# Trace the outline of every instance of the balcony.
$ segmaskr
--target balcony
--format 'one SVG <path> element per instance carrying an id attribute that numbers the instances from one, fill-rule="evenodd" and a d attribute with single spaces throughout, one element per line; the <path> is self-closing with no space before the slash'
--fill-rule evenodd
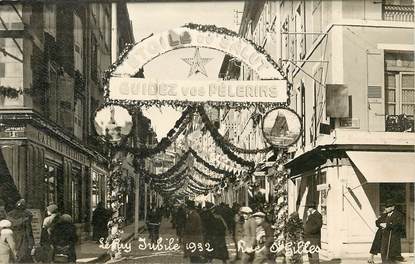
<path id="1" fill-rule="evenodd" d="M 386 132 L 414 132 L 414 116 L 404 115 L 387 115 L 386 118 L 385 129 L 386 127 Z"/>
<path id="2" fill-rule="evenodd" d="M 414 22 L 414 6 L 412 5 L 389 5 L 385 4 L 384 3 L 382 12 L 383 18 L 383 20 L 390 21 Z"/>

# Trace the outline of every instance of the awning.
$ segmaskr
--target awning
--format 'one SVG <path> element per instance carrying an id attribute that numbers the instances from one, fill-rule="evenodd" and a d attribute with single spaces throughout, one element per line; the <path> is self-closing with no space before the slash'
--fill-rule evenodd
<path id="1" fill-rule="evenodd" d="M 415 152 L 380 152 L 358 151 L 345 151 L 353 163 L 360 171 L 366 179 L 368 183 L 407 183 L 415 181 Z"/>

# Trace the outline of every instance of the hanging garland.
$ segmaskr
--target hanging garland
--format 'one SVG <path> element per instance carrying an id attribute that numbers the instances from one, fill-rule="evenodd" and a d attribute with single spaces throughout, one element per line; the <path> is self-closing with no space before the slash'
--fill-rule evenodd
<path id="1" fill-rule="evenodd" d="M 210 133 L 215 142 L 222 150 L 225 154 L 230 154 L 234 158 L 236 157 L 240 159 L 242 158 L 236 156 L 230 149 L 236 152 L 238 152 L 244 154 L 248 154 L 267 153 L 273 149 L 273 147 L 271 146 L 262 149 L 250 150 L 241 148 L 234 145 L 223 137 L 219 132 L 216 127 L 212 124 L 203 106 L 199 106 L 198 109 L 198 113 L 200 114 L 202 121 L 204 124 L 206 128 Z"/>
<path id="2" fill-rule="evenodd" d="M 228 171 L 218 168 L 212 165 L 207 162 L 197 154 L 194 150 L 190 148 L 189 150 L 192 155 L 196 160 L 196 161 L 200 163 L 207 168 L 212 171 L 225 176 L 226 177 L 236 178 L 238 177 L 234 174 Z M 252 173 L 254 169 L 252 166 L 248 171 Z"/>
<path id="3" fill-rule="evenodd" d="M 167 133 L 166 137 L 162 138 L 158 144 L 153 148 L 134 148 L 123 146 L 115 146 L 112 148 L 116 151 L 125 151 L 133 153 L 136 159 L 142 159 L 150 157 L 155 155 L 164 151 L 169 147 L 170 147 L 172 143 L 176 141 L 177 137 L 184 131 L 192 119 L 192 115 L 195 110 L 193 107 L 187 107 L 183 112 L 181 116 L 175 123 L 174 127 Z"/>
<path id="4" fill-rule="evenodd" d="M 200 175 L 207 180 L 213 181 L 215 182 L 219 182 L 223 179 L 221 178 L 215 178 L 208 175 L 201 171 L 196 167 L 194 165 L 193 169 L 196 173 Z"/>
<path id="5" fill-rule="evenodd" d="M 205 188 L 211 188 L 219 184 L 217 183 L 210 184 L 204 183 L 202 182 L 197 179 L 192 175 L 187 176 L 190 178 L 188 179 L 192 181 L 196 184 L 200 186 L 203 186 Z"/>
<path id="6" fill-rule="evenodd" d="M 179 161 L 165 172 L 158 174 L 154 174 L 150 172 L 144 168 L 143 163 L 138 166 L 137 170 L 140 174 L 141 175 L 145 175 L 145 177 L 147 177 L 155 179 L 163 179 L 172 177 L 175 174 L 179 171 L 179 169 L 183 167 L 188 158 L 190 153 L 192 152 L 188 151 L 179 159 Z"/>
<path id="7" fill-rule="evenodd" d="M 210 120 L 205 111 L 203 106 L 201 104 L 197 109 L 199 114 L 200 114 L 202 121 L 205 125 L 207 129 L 210 133 L 212 137 L 215 141 L 217 145 L 221 148 L 222 152 L 230 159 L 234 161 L 243 166 L 250 167 L 248 168 L 253 168 L 255 165 L 255 163 L 251 161 L 247 161 L 234 154 L 233 152 L 229 150 L 228 145 L 224 142 L 223 138 L 217 130 L 210 121 Z"/>

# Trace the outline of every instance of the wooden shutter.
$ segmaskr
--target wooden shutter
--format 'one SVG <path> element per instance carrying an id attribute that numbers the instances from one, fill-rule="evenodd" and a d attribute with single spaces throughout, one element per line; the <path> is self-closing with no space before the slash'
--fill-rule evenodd
<path id="1" fill-rule="evenodd" d="M 384 92 L 384 55 L 383 50 L 367 50 L 367 90 L 368 116 L 368 131 L 385 131 L 385 115 Z"/>

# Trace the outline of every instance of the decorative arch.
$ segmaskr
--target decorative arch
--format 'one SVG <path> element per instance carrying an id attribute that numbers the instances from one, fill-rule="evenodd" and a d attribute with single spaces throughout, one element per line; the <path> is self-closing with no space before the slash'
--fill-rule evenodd
<path id="1" fill-rule="evenodd" d="M 253 42 L 241 37 L 236 33 L 225 28 L 218 28 L 214 26 L 206 25 L 188 24 L 180 28 L 170 30 L 150 36 L 137 43 L 128 51 L 124 55 L 122 60 L 118 62 L 112 70 L 110 76 L 117 77 L 122 77 L 135 76 L 144 65 L 161 55 L 177 49 L 196 47 L 202 47 L 217 50 L 236 58 L 240 60 L 258 74 L 259 78 L 265 80 L 279 80 L 286 79 L 285 75 L 278 65 L 264 49 L 258 46 Z"/>

